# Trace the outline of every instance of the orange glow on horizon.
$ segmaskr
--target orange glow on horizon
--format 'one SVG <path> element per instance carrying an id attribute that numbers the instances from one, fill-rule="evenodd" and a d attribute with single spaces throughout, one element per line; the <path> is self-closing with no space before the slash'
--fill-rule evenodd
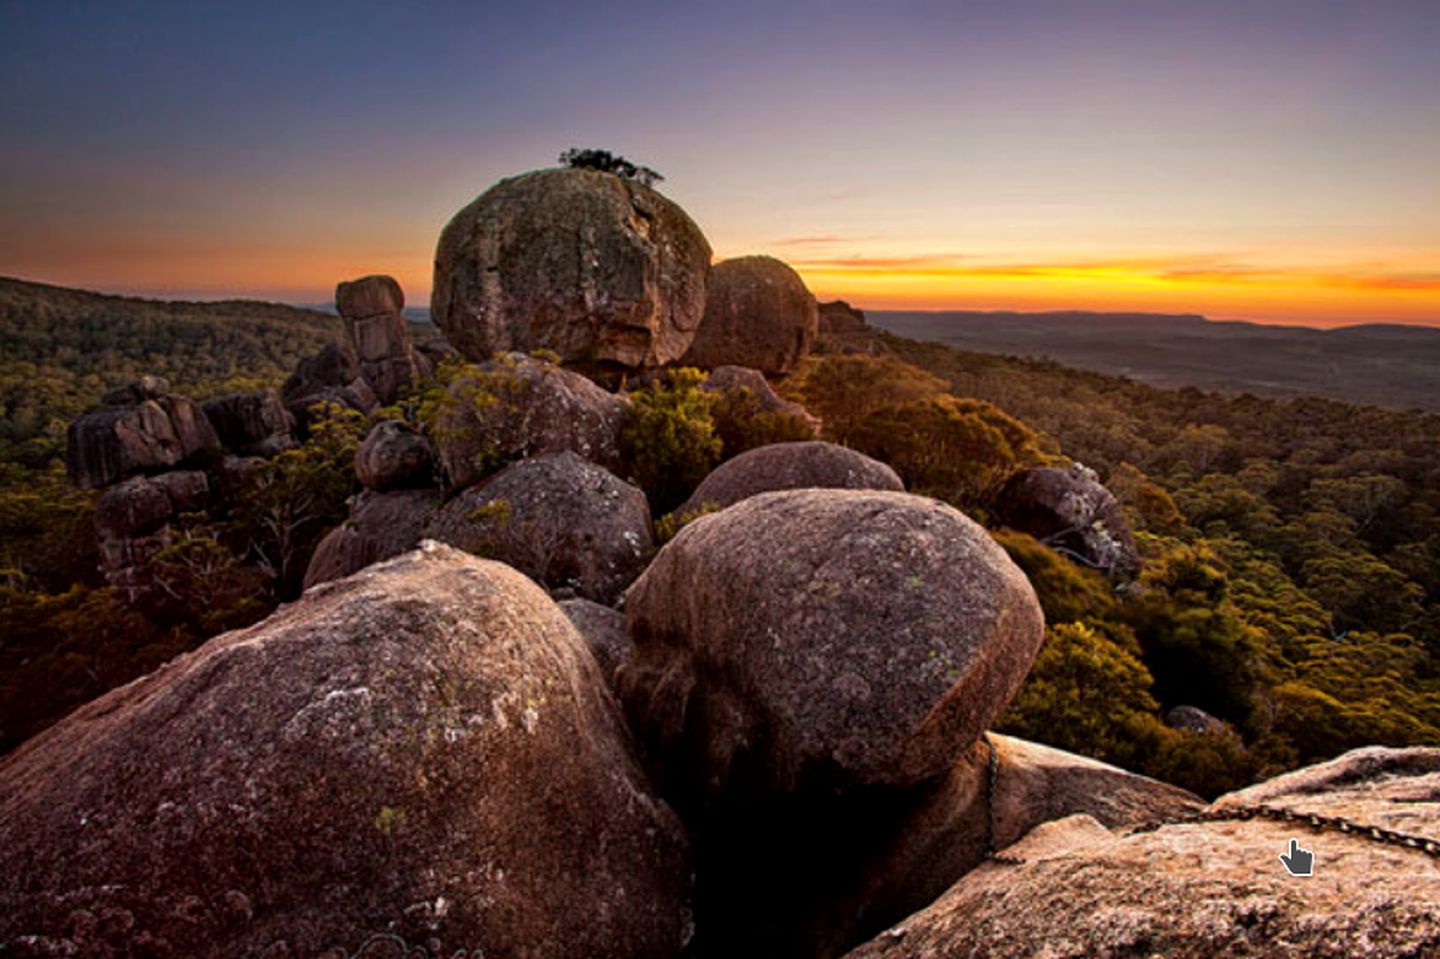
<path id="1" fill-rule="evenodd" d="M 1355 268 L 1299 270 L 1255 267 L 1200 260 L 1144 258 L 1044 263 L 988 263 L 922 256 L 791 261 L 795 268 L 822 299 L 841 298 L 872 309 L 1142 312 L 1197 313 L 1216 319 L 1241 319 L 1259 322 L 1330 326 L 1370 322 L 1440 325 L 1440 270 Z"/>
<path id="2" fill-rule="evenodd" d="M 931 254 L 874 255 L 826 258 L 775 250 L 797 270 L 821 300 L 844 299 L 865 309 L 1138 312 L 1194 313 L 1217 319 L 1323 326 L 1376 322 L 1440 326 L 1440 271 L 1427 262 L 1318 266 L 1304 269 L 1255 265 L 1221 258 L 1180 255 L 1004 261 Z M 195 247 L 163 251 L 122 246 L 73 250 L 61 270 L 48 263 L 15 263 L 5 272 L 20 278 L 126 295 L 187 299 L 259 298 L 294 303 L 328 303 L 336 282 L 371 273 L 389 273 L 403 285 L 408 306 L 428 306 L 432 264 L 430 256 L 408 252 L 342 251 L 320 255 L 297 244 L 290 246 Z"/>

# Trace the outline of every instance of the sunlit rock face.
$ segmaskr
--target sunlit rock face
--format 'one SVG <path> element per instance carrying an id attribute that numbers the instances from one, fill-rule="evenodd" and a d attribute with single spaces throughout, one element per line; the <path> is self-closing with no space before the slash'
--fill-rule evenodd
<path id="1" fill-rule="evenodd" d="M 1104 817 L 1091 811 L 1042 824 L 1004 852 L 1021 863 L 982 866 L 964 876 L 936 901 L 849 954 L 852 959 L 945 959 L 959 955 L 988 959 L 1042 953 L 1057 959 L 1158 955 L 1180 959 L 1306 959 L 1317 956 L 1414 957 L 1440 955 L 1440 874 L 1434 859 L 1415 847 L 1376 842 L 1365 829 L 1314 831 L 1305 824 L 1262 817 L 1172 824 L 1132 834 L 1105 828 Z M 1216 815 L 1253 806 L 1324 816 L 1440 842 L 1440 749 L 1368 747 L 1219 798 L 1208 811 Z M 1291 876 L 1280 859 L 1293 839 L 1313 854 L 1310 877 Z"/>
<path id="2" fill-rule="evenodd" d="M 0 940 L 13 955 L 221 957 L 402 954 L 573 957 L 678 957 L 690 938 L 688 843 L 675 816 L 649 792 L 618 709 L 585 642 L 544 592 L 513 569 L 433 544 L 310 592 L 251 629 L 229 633 L 78 710 L 0 763 Z"/>
<path id="3" fill-rule="evenodd" d="M 680 364 L 710 369 L 730 364 L 754 368 L 768 374 L 787 374 L 808 354 L 818 332 L 816 300 L 797 273 L 785 263 L 770 256 L 748 256 L 722 261 L 712 268 L 707 291 L 704 317 L 688 352 Z"/>
<path id="4" fill-rule="evenodd" d="M 470 360 L 482 361 L 499 351 L 548 349 L 566 362 L 632 368 L 659 366 L 678 359 L 690 345 L 703 315 L 711 249 L 702 232 L 680 207 L 649 187 L 606 173 L 577 169 L 549 169 L 504 179 L 456 214 L 441 234 L 435 260 L 431 315 L 455 347 Z"/>

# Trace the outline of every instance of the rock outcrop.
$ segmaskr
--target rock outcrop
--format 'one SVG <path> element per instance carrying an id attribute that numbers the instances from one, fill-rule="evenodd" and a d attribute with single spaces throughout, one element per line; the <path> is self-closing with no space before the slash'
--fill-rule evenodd
<path id="1" fill-rule="evenodd" d="M 352 500 L 350 514 L 346 521 L 326 534 L 315 548 L 303 580 L 304 588 L 348 576 L 370 565 L 393 557 L 412 549 L 419 543 L 425 528 L 440 505 L 440 491 L 433 489 L 408 489 L 380 493 L 364 492 Z"/>
<path id="2" fill-rule="evenodd" d="M 525 459 L 511 464 L 487 481 L 455 496 L 429 521 L 426 536 L 510 564 L 560 596 L 576 595 L 611 605 L 644 568 L 654 541 L 645 493 L 569 450 Z"/>
<path id="3" fill-rule="evenodd" d="M 633 655 L 634 645 L 628 635 L 625 614 L 615 608 L 582 598 L 564 599 L 558 604 L 588 644 L 607 681 L 615 688 L 618 671 L 628 663 Z"/>
<path id="4" fill-rule="evenodd" d="M 77 711 L 0 762 L 0 938 L 18 955 L 294 956 L 403 954 L 574 957 L 678 957 L 690 936 L 688 845 L 676 817 L 649 792 L 617 708 L 580 636 L 542 590 L 508 568 L 433 545 L 309 594 L 253 628 L 225 635 Z"/>
<path id="5" fill-rule="evenodd" d="M 500 351 L 550 349 L 568 363 L 595 363 L 627 368 L 656 367 L 678 359 L 688 349 L 704 313 L 711 248 L 699 229 L 678 206 L 650 188 L 607 173 L 576 169 L 549 169 L 502 180 L 454 216 L 440 236 L 435 262 L 431 315 L 453 345 L 471 361 L 482 361 Z"/>
<path id="6" fill-rule="evenodd" d="M 725 835 L 723 844 L 742 853 L 719 861 L 719 867 L 731 866 L 727 907 L 736 915 L 747 915 L 748 934 L 731 936 L 726 944 L 741 952 L 756 948 L 755 930 L 766 930 L 762 941 L 771 953 L 833 958 L 931 903 L 955 881 L 986 861 L 988 848 L 1004 848 L 1041 822 L 1083 812 L 1114 828 L 1194 814 L 1204 807 L 1201 799 L 1180 789 L 1087 758 L 992 732 L 965 752 L 945 775 L 911 789 L 780 810 L 780 816 Z M 784 854 L 766 858 L 767 870 L 746 876 L 744 860 L 778 848 Z M 713 856 L 703 862 L 707 879 L 717 864 Z"/>
<path id="7" fill-rule="evenodd" d="M 820 421 L 800 404 L 784 399 L 776 393 L 763 373 L 756 369 L 738 366 L 728 365 L 718 367 L 711 371 L 700 388 L 707 392 L 723 394 L 748 393 L 757 412 L 794 417 L 808 425 L 814 434 L 819 432 Z"/>
<path id="8" fill-rule="evenodd" d="M 824 335 L 832 335 L 856 333 L 869 329 L 862 311 L 853 307 L 848 302 L 837 300 L 817 304 L 818 324 L 818 333 Z"/>
<path id="9" fill-rule="evenodd" d="M 911 785 L 946 771 L 1012 697 L 1040 646 L 1044 622 L 1030 583 L 979 525 L 939 501 L 894 492 L 806 489 L 761 494 L 692 522 L 667 544 L 626 595 L 625 607 L 637 654 L 622 676 L 623 698 L 637 734 L 650 746 L 659 780 L 693 805 L 804 791 Z"/>
<path id="10" fill-rule="evenodd" d="M 983 959 L 1035 954 L 1038 943 L 1054 959 L 1116 959 L 1137 955 L 1203 959 L 1215 956 L 1290 959 L 1319 956 L 1415 957 L 1440 954 L 1440 877 L 1431 858 L 1414 848 L 1378 843 L 1364 831 L 1320 830 L 1263 816 L 1177 824 L 1130 834 L 1112 832 L 1091 816 L 1079 815 L 1042 824 L 1004 852 L 1024 863 L 983 865 L 966 875 L 934 903 L 849 954 L 856 959 L 948 959 L 959 954 Z M 1214 816 L 1258 806 L 1330 817 L 1440 841 L 1440 749 L 1366 748 L 1218 799 L 1208 810 Z M 1293 878 L 1279 859 L 1293 838 L 1314 854 L 1313 877 Z"/>
<path id="11" fill-rule="evenodd" d="M 832 845 L 839 831 L 857 837 L 845 854 L 829 853 L 836 865 L 804 880 L 815 887 L 809 906 L 791 907 L 791 916 L 778 918 L 799 926 L 814 955 L 834 956 L 930 904 L 958 879 L 986 862 L 987 848 L 1004 849 L 1041 823 L 1079 813 L 1090 815 L 1111 829 L 1191 815 L 1203 808 L 1203 801 L 1184 790 L 1061 750 L 990 732 L 987 741 L 978 742 L 943 776 L 885 804 L 861 806 L 819 824 L 822 828 L 797 824 L 791 834 L 817 847 Z M 793 884 L 795 877 L 775 876 L 778 888 Z M 991 749 L 996 757 L 992 792 Z M 761 900 L 775 896 L 758 889 Z M 809 828 L 808 838 L 797 832 Z"/>
<path id="12" fill-rule="evenodd" d="M 204 412 L 218 435 L 221 443 L 237 455 L 271 457 L 296 445 L 293 435 L 296 425 L 295 418 L 286 408 L 276 390 L 266 389 L 256 391 L 232 393 L 206 401 L 203 405 Z"/>
<path id="13" fill-rule="evenodd" d="M 295 418 L 301 432 L 308 431 L 316 407 L 321 404 L 330 404 L 368 414 L 378 406 L 379 402 L 371 386 L 361 375 L 359 362 L 351 348 L 330 343 L 313 356 L 301 361 L 282 386 L 281 397 L 286 407 Z"/>
<path id="14" fill-rule="evenodd" d="M 765 256 L 748 256 L 723 261 L 711 269 L 703 320 L 680 364 L 708 369 L 728 365 L 751 367 L 768 374 L 787 374 L 809 352 L 817 332 L 816 300 L 795 271 L 777 258 Z"/>
<path id="15" fill-rule="evenodd" d="M 219 439 L 202 410 L 189 398 L 172 394 L 150 395 L 165 384 L 162 378 L 148 377 L 141 382 L 106 394 L 112 400 L 146 397 L 128 405 L 111 404 L 77 418 L 68 426 L 66 464 L 72 482 L 85 489 L 102 488 L 134 474 L 161 472 L 177 466 L 200 451 L 217 446 Z"/>
<path id="16" fill-rule="evenodd" d="M 436 453 L 430 441 L 415 428 L 401 421 L 385 420 L 373 427 L 358 449 L 355 458 L 355 473 L 361 483 L 370 489 L 380 491 L 431 486 L 436 486 Z"/>
<path id="17" fill-rule="evenodd" d="M 771 444 L 745 452 L 721 464 L 706 477 L 678 511 L 682 515 L 696 515 L 707 508 L 724 508 L 759 493 L 802 488 L 863 489 L 904 491 L 903 481 L 888 465 L 845 447 L 821 440 Z"/>
<path id="18" fill-rule="evenodd" d="M 382 405 L 394 402 L 402 392 L 431 372 L 429 360 L 414 351 L 407 323 L 403 315 L 404 297 L 399 284 L 390 276 L 374 275 L 339 283 L 336 290 L 336 307 L 344 322 L 347 335 L 358 361 L 361 374 Z"/>
<path id="19" fill-rule="evenodd" d="M 1164 713 L 1163 720 L 1168 727 L 1192 732 L 1213 734 L 1227 732 L 1230 728 L 1224 721 L 1197 707 L 1183 704 L 1172 707 Z"/>
<path id="20" fill-rule="evenodd" d="M 838 300 L 818 304 L 818 331 L 815 352 L 869 355 L 880 355 L 886 351 L 877 329 L 868 325 L 862 310 L 853 307 L 847 302 Z"/>
<path id="21" fill-rule="evenodd" d="M 112 388 L 103 393 L 101 399 L 102 405 L 116 407 L 132 406 L 150 400 L 157 400 L 170 392 L 170 382 L 164 377 L 146 374 L 141 376 L 138 380 Z"/>
<path id="22" fill-rule="evenodd" d="M 1023 470 L 1007 481 L 996 500 L 996 512 L 1003 523 L 1024 533 L 1084 564 L 1121 577 L 1133 575 L 1139 568 L 1139 558 L 1128 521 L 1118 500 L 1101 484 L 1093 471 L 1078 463 L 1064 469 L 1044 467 Z"/>
<path id="23" fill-rule="evenodd" d="M 450 385 L 440 407 L 434 434 L 439 456 L 452 488 L 469 487 L 511 461 L 534 455 L 569 450 L 613 472 L 622 471 L 618 434 L 626 400 L 605 390 L 583 376 L 540 359 L 513 352 L 480 364 L 478 370 L 459 375 Z"/>

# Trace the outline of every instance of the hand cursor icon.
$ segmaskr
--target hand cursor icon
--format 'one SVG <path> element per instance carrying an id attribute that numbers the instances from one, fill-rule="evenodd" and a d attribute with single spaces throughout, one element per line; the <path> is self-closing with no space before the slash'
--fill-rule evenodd
<path id="1" fill-rule="evenodd" d="M 1298 840 L 1291 838 L 1288 855 L 1282 854 L 1278 856 L 1290 875 L 1297 877 L 1307 877 L 1313 875 L 1314 856 L 1312 851 L 1299 847 Z"/>

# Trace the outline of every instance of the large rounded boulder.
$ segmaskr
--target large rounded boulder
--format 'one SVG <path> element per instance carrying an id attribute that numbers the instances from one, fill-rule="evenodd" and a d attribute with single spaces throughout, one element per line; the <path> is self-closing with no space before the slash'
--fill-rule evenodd
<path id="1" fill-rule="evenodd" d="M 457 214 L 441 233 L 436 254 L 431 315 L 453 345 L 472 361 L 485 360 L 497 351 L 549 349 L 566 361 L 634 368 L 659 366 L 679 358 L 688 349 L 705 309 L 705 293 L 711 250 L 701 231 L 681 208 L 649 187 L 607 173 L 580 169 L 547 169 L 502 180 Z"/>
<path id="2" fill-rule="evenodd" d="M 750 366 L 767 374 L 787 374 L 808 354 L 818 331 L 816 300 L 797 273 L 784 262 L 769 256 L 748 256 L 727 260 L 715 265 L 710 274 L 703 320 L 681 364 L 709 369 L 726 365 Z"/>
<path id="3" fill-rule="evenodd" d="M 696 515 L 707 509 L 723 508 L 760 493 L 803 488 L 864 489 L 904 491 L 903 482 L 890 466 L 848 448 L 824 441 L 800 441 L 772 444 L 748 451 L 721 464 L 705 478 L 679 510 L 680 515 Z"/>
<path id="4" fill-rule="evenodd" d="M 464 491 L 446 503 L 428 524 L 426 536 L 515 566 L 559 596 L 576 595 L 609 604 L 642 572 L 654 542 L 645 493 L 570 451 L 528 458 L 512 464 L 484 483 Z"/>
<path id="5" fill-rule="evenodd" d="M 622 470 L 618 436 L 626 400 L 605 390 L 587 378 L 542 359 L 512 352 L 492 359 L 460 374 L 450 383 L 439 407 L 432 435 L 451 487 L 467 488 L 514 460 L 534 455 L 569 450 L 614 472 Z"/>
<path id="6" fill-rule="evenodd" d="M 622 695 L 636 731 L 651 748 L 657 774 L 688 806 L 814 790 L 839 791 L 862 786 L 907 786 L 944 772 L 1008 702 L 1027 672 L 1043 638 L 1043 615 L 1028 580 L 978 524 L 941 502 L 897 492 L 805 489 L 761 494 L 693 522 L 668 543 L 626 595 L 625 606 L 637 653 L 621 675 Z"/>
<path id="7" fill-rule="evenodd" d="M 617 707 L 583 641 L 553 602 L 531 582 L 507 567 L 429 543 L 420 550 L 304 596 L 254 627 L 225 635 L 80 709 L 0 762 L 0 939 L 18 955 L 165 956 L 477 955 L 517 957 L 679 956 L 689 937 L 687 842 L 677 820 L 648 790 Z"/>
<path id="8" fill-rule="evenodd" d="M 970 871 L 935 902 L 849 954 L 854 959 L 994 959 L 1039 953 L 1055 959 L 1118 959 L 1124 957 L 1296 959 L 1360 956 L 1388 959 L 1440 955 L 1440 873 L 1423 843 L 1440 844 L 1440 749 L 1370 747 L 1223 797 L 1204 811 L 1204 820 L 1163 814 L 1135 831 L 1111 831 L 1102 817 L 1082 814 L 1042 824 L 1005 852 L 1008 860 Z M 1292 857 L 1291 842 L 1313 855 L 1309 876 L 1292 875 L 1281 857 Z M 1383 841 L 1372 829 L 1414 836 L 1414 844 Z M 1322 823 L 1319 831 L 1308 827 L 1312 816 Z"/>
<path id="9" fill-rule="evenodd" d="M 1139 568 L 1139 558 L 1128 521 L 1119 502 L 1090 469 L 1078 463 L 1064 469 L 1045 467 L 1022 470 L 1008 480 L 996 499 L 996 512 L 1004 524 L 1029 535 L 1081 563 L 1112 575 L 1125 576 L 1133 574 Z"/>

